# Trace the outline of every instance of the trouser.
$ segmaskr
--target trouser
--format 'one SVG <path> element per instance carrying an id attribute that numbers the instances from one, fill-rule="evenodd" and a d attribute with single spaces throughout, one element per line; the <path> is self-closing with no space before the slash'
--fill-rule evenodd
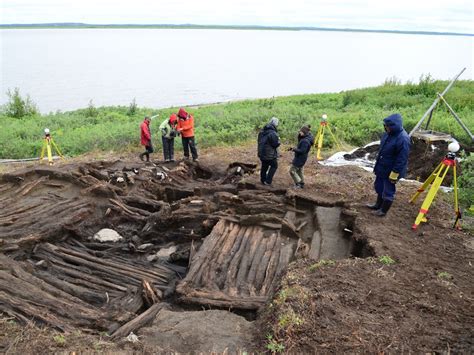
<path id="1" fill-rule="evenodd" d="M 260 178 L 262 183 L 267 182 L 265 183 L 271 184 L 273 179 L 274 174 L 275 174 L 278 167 L 278 163 L 276 158 L 272 160 L 261 160 L 262 163 L 261 172 Z"/>
<path id="2" fill-rule="evenodd" d="M 141 157 L 145 156 L 147 161 L 149 161 L 149 154 L 154 152 L 153 146 L 152 145 L 150 141 L 149 145 L 146 145 L 145 148 L 145 152 L 141 153 L 140 155 Z"/>
<path id="3" fill-rule="evenodd" d="M 167 161 L 174 160 L 174 138 L 167 138 L 163 136 L 162 137 L 163 148 L 164 160 Z"/>
<path id="4" fill-rule="evenodd" d="M 182 137 L 182 140 L 184 155 L 185 158 L 189 158 L 189 150 L 191 150 L 191 152 L 193 160 L 195 160 L 198 158 L 198 154 L 197 151 L 194 137 Z"/>
<path id="5" fill-rule="evenodd" d="M 374 186 L 375 190 L 378 195 L 382 196 L 382 199 L 386 201 L 393 201 L 395 196 L 396 190 L 396 184 L 395 184 L 391 182 L 390 181 L 388 177 L 382 177 L 376 176 L 375 183 L 374 181 Z"/>
<path id="6" fill-rule="evenodd" d="M 304 185 L 304 178 L 303 171 L 303 167 L 297 167 L 293 165 L 291 165 L 290 171 L 290 175 L 297 186 L 298 185 Z"/>

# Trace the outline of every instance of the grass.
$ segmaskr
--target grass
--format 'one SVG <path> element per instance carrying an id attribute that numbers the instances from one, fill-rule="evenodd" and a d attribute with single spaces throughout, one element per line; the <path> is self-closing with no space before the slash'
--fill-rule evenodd
<path id="1" fill-rule="evenodd" d="M 339 140 L 348 144 L 359 146 L 379 138 L 382 132 L 382 119 L 393 112 L 400 112 L 403 116 L 406 129 L 410 130 L 416 123 L 431 104 L 436 96 L 447 85 L 447 81 L 432 81 L 429 77 L 425 77 L 417 84 L 409 83 L 402 85 L 393 79 L 378 87 L 335 93 L 291 96 L 266 99 L 250 100 L 197 107 L 187 109 L 194 115 L 196 124 L 196 139 L 200 147 L 232 145 L 255 139 L 258 130 L 274 115 L 280 118 L 280 135 L 285 142 L 294 142 L 297 130 L 304 124 L 312 124 L 314 132 L 318 126 L 321 115 L 326 112 L 332 128 Z M 57 144 L 65 155 L 74 156 L 94 150 L 99 151 L 123 151 L 137 149 L 139 145 L 139 126 L 144 116 L 159 113 L 160 117 L 151 124 L 155 146 L 160 147 L 158 127 L 162 120 L 169 116 L 176 108 L 156 110 L 131 106 L 100 107 L 96 108 L 91 101 L 88 108 L 67 112 L 60 112 L 41 115 L 32 115 L 21 118 L 12 118 L 0 113 L 0 158 L 23 158 L 39 156 L 41 147 L 44 128 L 49 128 Z M 474 89 L 474 81 L 459 81 L 445 97 L 468 127 L 474 127 L 474 101 L 471 96 Z M 459 140 L 468 143 L 468 137 L 443 105 L 439 105 L 433 116 L 433 129 L 451 133 Z"/>
<path id="2" fill-rule="evenodd" d="M 330 265 L 334 265 L 335 263 L 335 261 L 329 259 L 329 260 L 322 259 L 316 263 L 312 264 L 308 269 L 312 272 L 321 267 L 321 266 Z"/>
<path id="3" fill-rule="evenodd" d="M 378 258 L 379 262 L 385 265 L 391 265 L 396 263 L 396 261 L 391 258 L 391 257 L 387 255 L 383 255 Z"/>

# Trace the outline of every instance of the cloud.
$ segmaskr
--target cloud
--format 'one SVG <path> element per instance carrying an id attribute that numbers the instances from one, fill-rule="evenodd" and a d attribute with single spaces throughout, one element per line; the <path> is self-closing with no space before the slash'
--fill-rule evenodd
<path id="1" fill-rule="evenodd" d="M 131 23 L 148 24 L 171 23 L 258 25 L 300 26 L 343 27 L 412 30 L 429 30 L 458 31 L 474 33 L 473 2 L 462 0 L 436 0 L 424 1 L 402 0 L 330 0 L 309 1 L 305 0 L 234 0 L 161 0 L 157 1 L 141 0 L 100 0 L 44 0 L 40 2 L 28 0 L 2 0 L 0 23 L 84 22 L 89 23 Z"/>

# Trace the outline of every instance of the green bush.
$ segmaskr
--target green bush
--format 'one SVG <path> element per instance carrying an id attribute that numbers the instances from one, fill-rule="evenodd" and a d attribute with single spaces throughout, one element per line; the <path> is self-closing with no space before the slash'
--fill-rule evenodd
<path id="1" fill-rule="evenodd" d="M 459 190 L 459 201 L 462 206 L 466 206 L 468 208 L 474 204 L 474 154 L 470 153 L 470 154 L 463 158 L 460 164 L 460 171 L 461 173 L 458 180 Z"/>
<path id="2" fill-rule="evenodd" d="M 7 91 L 8 101 L 4 106 L 3 110 L 3 114 L 8 117 L 15 118 L 22 118 L 28 116 L 32 116 L 38 114 L 38 110 L 36 104 L 32 101 L 28 94 L 24 100 L 21 96 L 19 88 L 15 88 L 13 91 L 9 90 Z"/>

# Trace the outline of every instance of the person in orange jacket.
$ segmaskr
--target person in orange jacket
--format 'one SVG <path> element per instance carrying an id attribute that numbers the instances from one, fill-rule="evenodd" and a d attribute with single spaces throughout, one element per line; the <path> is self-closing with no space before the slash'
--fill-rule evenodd
<path id="1" fill-rule="evenodd" d="M 194 135 L 194 119 L 192 115 L 187 113 L 183 108 L 180 108 L 177 115 L 178 119 L 177 131 L 181 133 L 184 155 L 185 159 L 189 159 L 189 150 L 191 150 L 193 161 L 198 161 L 198 153 L 196 147 Z"/>
<path id="2" fill-rule="evenodd" d="M 154 152 L 151 139 L 151 133 L 149 125 L 150 125 L 151 119 L 151 118 L 147 116 L 141 124 L 140 126 L 141 136 L 141 145 L 145 146 L 145 152 L 141 153 L 139 156 L 142 161 L 144 161 L 144 156 L 146 157 L 146 161 L 149 161 L 149 154 Z"/>

